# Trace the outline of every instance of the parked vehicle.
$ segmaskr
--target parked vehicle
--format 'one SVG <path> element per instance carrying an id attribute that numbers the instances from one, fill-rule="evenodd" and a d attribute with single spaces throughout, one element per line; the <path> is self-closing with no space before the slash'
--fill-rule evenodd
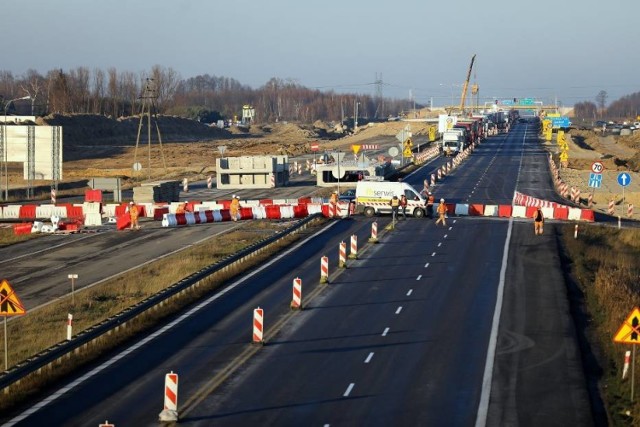
<path id="1" fill-rule="evenodd" d="M 463 132 L 454 130 L 444 132 L 441 144 L 440 151 L 443 156 L 455 156 L 460 153 L 464 149 L 465 145 L 465 137 Z"/>
<path id="2" fill-rule="evenodd" d="M 426 201 L 423 196 L 410 185 L 404 182 L 374 181 L 359 181 L 356 187 L 356 212 L 362 212 L 366 216 L 370 217 L 379 214 L 391 214 L 391 208 L 390 202 L 394 195 L 400 198 L 401 195 L 406 195 L 408 202 L 407 209 L 407 213 L 417 218 L 421 218 L 425 216 L 425 211 Z"/>

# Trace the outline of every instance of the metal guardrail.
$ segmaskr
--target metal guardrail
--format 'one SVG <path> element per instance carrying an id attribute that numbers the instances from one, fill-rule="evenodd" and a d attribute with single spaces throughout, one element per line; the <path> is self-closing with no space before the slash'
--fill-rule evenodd
<path id="1" fill-rule="evenodd" d="M 69 341 L 59 343 L 15 365 L 7 371 L 0 374 L 0 390 L 13 385 L 27 376 L 52 363 L 129 321 L 148 310 L 153 308 L 211 275 L 224 269 L 274 243 L 286 236 L 306 227 L 311 221 L 322 216 L 322 214 L 313 214 L 279 233 L 247 247 L 242 250 L 196 272 L 184 278 L 161 291 L 111 317 L 106 319 L 100 323 L 81 332 Z"/>

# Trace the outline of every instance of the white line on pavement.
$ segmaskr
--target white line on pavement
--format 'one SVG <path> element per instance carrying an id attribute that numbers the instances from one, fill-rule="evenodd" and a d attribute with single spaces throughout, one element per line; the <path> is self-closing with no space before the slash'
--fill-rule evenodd
<path id="1" fill-rule="evenodd" d="M 351 383 L 348 387 L 343 395 L 343 397 L 348 397 L 355 385 L 354 383 Z"/>
<path id="2" fill-rule="evenodd" d="M 411 288 L 407 293 L 406 295 L 409 296 L 411 295 L 413 290 Z"/>
<path id="3" fill-rule="evenodd" d="M 399 314 L 402 310 L 402 306 L 399 306 L 395 313 L 395 314 Z"/>
<path id="4" fill-rule="evenodd" d="M 366 359 L 365 359 L 364 363 L 367 363 L 368 364 L 371 360 L 374 354 L 374 352 L 370 352 Z"/>
<path id="5" fill-rule="evenodd" d="M 382 334 L 382 336 L 386 336 L 389 331 L 389 330 L 388 326 L 387 328 L 385 328 Z"/>
<path id="6" fill-rule="evenodd" d="M 420 281 L 419 280 L 421 279 L 422 275 L 418 275 L 420 276 L 417 276 L 416 280 Z"/>

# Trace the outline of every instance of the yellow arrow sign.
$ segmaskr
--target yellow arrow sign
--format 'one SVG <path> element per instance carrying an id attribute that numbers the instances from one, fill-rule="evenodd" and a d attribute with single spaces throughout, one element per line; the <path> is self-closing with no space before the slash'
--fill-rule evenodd
<path id="1" fill-rule="evenodd" d="M 17 295 L 10 285 L 7 280 L 3 279 L 0 285 L 0 315 L 5 316 L 22 315 L 27 313 L 22 303 Z"/>
<path id="2" fill-rule="evenodd" d="M 623 323 L 618 331 L 615 335 L 613 341 L 619 343 L 640 344 L 640 309 L 638 307 L 634 308 L 634 309 Z"/>

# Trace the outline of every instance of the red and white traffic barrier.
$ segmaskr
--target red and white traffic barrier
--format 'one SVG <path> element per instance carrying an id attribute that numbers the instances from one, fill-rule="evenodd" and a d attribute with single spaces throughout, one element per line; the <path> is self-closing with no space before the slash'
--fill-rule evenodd
<path id="1" fill-rule="evenodd" d="M 212 188 L 212 176 L 208 176 L 207 181 L 207 188 L 210 189 Z"/>
<path id="2" fill-rule="evenodd" d="M 431 187 L 434 187 L 436 183 L 436 175 L 432 173 L 431 176 Z"/>
<path id="3" fill-rule="evenodd" d="M 51 190 L 51 203 L 54 204 L 56 203 L 56 191 L 53 187 Z"/>
<path id="4" fill-rule="evenodd" d="M 579 188 L 576 188 L 575 191 L 574 203 L 580 204 L 581 202 L 581 192 Z"/>
<path id="5" fill-rule="evenodd" d="M 378 242 L 377 233 L 377 222 L 373 222 L 371 225 L 371 235 L 369 241 L 369 242 L 376 243 Z"/>
<path id="6" fill-rule="evenodd" d="M 442 169 L 438 169 L 437 172 L 437 180 L 440 181 L 442 180 Z"/>
<path id="7" fill-rule="evenodd" d="M 73 316 L 70 312 L 68 315 L 67 328 L 67 339 L 69 342 L 72 338 L 72 322 Z"/>
<path id="8" fill-rule="evenodd" d="M 342 268 L 346 268 L 347 253 L 346 252 L 346 244 L 343 240 L 339 245 L 339 267 Z"/>
<path id="9" fill-rule="evenodd" d="M 165 375 L 164 400 L 164 408 L 159 415 L 160 422 L 165 422 L 178 421 L 178 375 L 172 371 Z"/>
<path id="10" fill-rule="evenodd" d="M 302 283 L 301 279 L 296 277 L 293 281 L 292 292 L 292 300 L 290 306 L 291 309 L 295 309 L 299 310 L 302 309 Z"/>
<path id="11" fill-rule="evenodd" d="M 627 213 L 627 215 L 630 219 L 633 215 L 633 204 L 629 203 L 628 206 Z"/>
<path id="12" fill-rule="evenodd" d="M 623 380 L 626 379 L 628 373 L 630 362 L 631 351 L 626 351 L 625 354 L 623 369 L 622 378 Z"/>
<path id="13" fill-rule="evenodd" d="M 608 207 L 608 211 L 609 215 L 613 215 L 615 211 L 615 206 L 614 201 L 613 199 L 609 201 Z"/>
<path id="14" fill-rule="evenodd" d="M 423 188 L 422 193 L 426 195 L 429 193 L 429 187 L 427 179 L 424 179 L 423 184 Z"/>
<path id="15" fill-rule="evenodd" d="M 258 343 L 262 344 L 264 342 L 263 337 L 264 314 L 264 310 L 259 307 L 253 310 L 253 334 L 252 343 Z"/>
<path id="16" fill-rule="evenodd" d="M 276 174 L 272 173 L 270 175 L 270 186 L 271 188 L 275 188 L 276 186 L 276 182 L 275 175 Z"/>
<path id="17" fill-rule="evenodd" d="M 324 256 L 322 257 L 321 258 L 321 268 L 320 279 L 320 283 L 328 283 L 329 279 L 329 274 L 328 257 Z"/>
<path id="18" fill-rule="evenodd" d="M 357 259 L 357 234 L 356 236 L 355 234 L 351 236 L 350 243 L 350 249 L 349 258 L 352 259 Z"/>

